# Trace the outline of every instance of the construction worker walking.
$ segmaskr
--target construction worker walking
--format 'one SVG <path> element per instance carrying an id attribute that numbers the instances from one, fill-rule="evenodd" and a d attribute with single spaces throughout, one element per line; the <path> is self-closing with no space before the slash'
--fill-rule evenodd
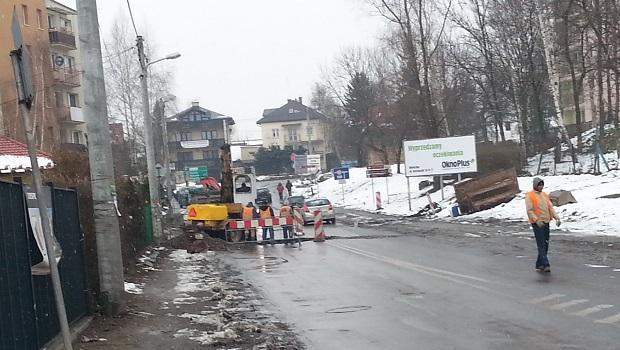
<path id="1" fill-rule="evenodd" d="M 550 228 L 549 224 L 552 219 L 555 219 L 557 227 L 561 225 L 561 220 L 555 211 L 547 193 L 543 192 L 544 182 L 541 178 L 536 177 L 533 181 L 533 190 L 527 193 L 525 200 L 527 213 L 529 221 L 532 226 L 536 240 L 538 251 L 538 255 L 536 263 L 536 271 L 541 272 L 550 272 L 550 264 L 547 256 L 549 247 L 550 235 Z"/>

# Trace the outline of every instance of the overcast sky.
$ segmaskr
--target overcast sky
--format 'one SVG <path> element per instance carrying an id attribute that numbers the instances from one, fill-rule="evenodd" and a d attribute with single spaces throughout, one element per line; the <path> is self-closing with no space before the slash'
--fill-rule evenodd
<path id="1" fill-rule="evenodd" d="M 364 0 L 130 0 L 138 30 L 147 40 L 156 41 L 157 51 L 162 55 L 177 51 L 183 56 L 175 61 L 162 62 L 175 73 L 174 92 L 179 110 L 185 109 L 195 99 L 203 106 L 236 119 L 239 137 L 259 137 L 260 133 L 255 123 L 261 116 L 263 109 L 282 106 L 288 98 L 304 97 L 304 103 L 309 102 L 312 85 L 322 77 L 321 68 L 329 65 L 344 47 L 372 45 L 379 38 L 384 26 Z M 107 37 L 113 22 L 119 15 L 129 19 L 126 0 L 98 0 L 99 19 L 103 37 Z M 59 0 L 64 3 L 75 8 L 75 0 Z"/>

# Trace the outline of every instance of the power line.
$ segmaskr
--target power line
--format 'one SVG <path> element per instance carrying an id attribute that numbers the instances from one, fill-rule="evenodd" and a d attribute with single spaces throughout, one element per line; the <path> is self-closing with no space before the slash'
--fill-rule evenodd
<path id="1" fill-rule="evenodd" d="M 130 3 L 130 0 L 127 0 L 127 5 L 129 12 L 131 20 L 136 36 L 139 36 L 139 34 L 138 34 L 134 19 Z"/>

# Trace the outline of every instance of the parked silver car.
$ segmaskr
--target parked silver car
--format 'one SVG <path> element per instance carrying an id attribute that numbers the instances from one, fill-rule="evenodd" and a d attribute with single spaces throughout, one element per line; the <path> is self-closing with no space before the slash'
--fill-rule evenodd
<path id="1" fill-rule="evenodd" d="M 328 199 L 321 198 L 323 199 L 310 199 L 306 201 L 304 205 L 303 212 L 304 224 L 314 222 L 314 212 L 318 210 L 322 212 L 323 219 L 325 222 L 335 224 L 336 220 L 335 211 L 332 205 Z"/>

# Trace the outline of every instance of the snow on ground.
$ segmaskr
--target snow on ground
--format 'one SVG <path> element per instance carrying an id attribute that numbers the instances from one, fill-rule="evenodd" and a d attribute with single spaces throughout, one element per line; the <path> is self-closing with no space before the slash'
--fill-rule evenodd
<path id="1" fill-rule="evenodd" d="M 535 156 L 528 158 L 527 164 L 524 170 L 531 175 L 536 174 L 540 163 L 540 173 L 544 175 L 566 175 L 574 173 L 568 143 L 562 143 L 562 152 L 561 163 L 555 164 L 554 158 L 554 148 L 549 148 L 542 158 L 542 162 L 540 162 L 540 155 Z M 582 141 L 584 149 L 590 151 L 583 154 L 577 154 L 577 161 L 576 168 L 578 173 L 593 173 L 595 157 L 592 151 L 596 137 L 597 129 L 593 128 L 582 133 Z M 603 155 L 611 169 L 617 168 L 619 163 L 617 153 L 613 150 Z M 575 135 L 571 140 L 575 148 L 577 144 L 577 138 Z M 609 133 L 614 128 L 610 125 L 607 125 L 606 129 Z M 606 171 L 605 166 L 602 162 L 600 167 L 602 171 Z"/>
<path id="2" fill-rule="evenodd" d="M 135 294 L 140 295 L 138 294 L 143 294 L 144 283 L 136 283 L 126 282 L 125 281 L 124 286 L 126 292 L 131 294 Z"/>
<path id="3" fill-rule="evenodd" d="M 565 205 L 556 209 L 563 221 L 562 230 L 576 234 L 596 234 L 620 236 L 620 217 L 617 213 L 620 209 L 620 198 L 612 199 L 600 199 L 601 196 L 620 193 L 620 171 L 612 171 L 599 176 L 589 175 L 573 175 L 545 176 L 546 191 L 567 190 L 572 192 L 578 203 Z M 419 190 L 418 185 L 423 180 L 433 180 L 429 177 L 421 177 L 411 178 L 411 210 L 409 210 L 407 191 L 407 181 L 405 175 L 396 173 L 396 166 L 393 166 L 394 177 L 388 178 L 388 187 L 385 178 L 374 178 L 374 192 L 371 179 L 366 178 L 365 168 L 351 168 L 349 180 L 343 186 L 336 180 L 330 179 L 317 185 L 294 189 L 293 193 L 297 195 L 303 194 L 307 197 L 326 197 L 336 206 L 352 209 L 377 212 L 375 205 L 375 192 L 381 192 L 383 210 L 377 211 L 388 215 L 405 216 L 416 214 L 428 204 L 428 198 L 424 195 L 427 189 Z M 440 191 L 431 194 L 432 201 L 440 204 L 442 210 L 434 217 L 438 219 L 465 222 L 492 219 L 520 222 L 526 222 L 524 199 L 525 193 L 531 189 L 533 177 L 520 177 L 518 181 L 522 192 L 510 202 L 485 211 L 456 218 L 451 218 L 451 208 L 456 202 L 453 186 L 446 186 L 443 199 Z M 389 202 L 387 195 L 389 189 Z"/>

